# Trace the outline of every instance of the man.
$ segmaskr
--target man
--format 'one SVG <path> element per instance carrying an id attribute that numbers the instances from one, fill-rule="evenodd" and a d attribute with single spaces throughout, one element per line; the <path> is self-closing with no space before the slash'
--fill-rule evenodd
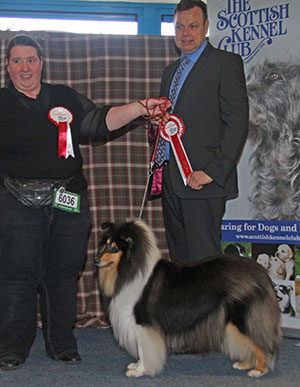
<path id="1" fill-rule="evenodd" d="M 173 101 L 171 97 L 176 69 L 179 64 L 179 60 L 169 65 L 165 70 L 162 77 L 160 95 L 168 97 L 173 104 L 172 113 L 184 120 L 185 132 L 182 138 L 182 142 L 192 167 L 193 171 L 188 177 L 185 185 L 181 176 L 172 150 L 170 148 L 168 164 L 163 168 L 163 185 L 162 200 L 164 221 L 171 260 L 192 265 L 204 257 L 221 252 L 221 225 L 227 199 L 235 197 L 238 193 L 236 164 L 246 140 L 248 128 L 248 103 L 242 59 L 238 55 L 215 49 L 205 38 L 209 25 L 206 4 L 199 0 L 181 0 L 174 11 L 175 35 L 175 44 L 181 51 L 181 59 L 186 56 L 189 60 L 182 72 L 177 92 Z"/>
<path id="2" fill-rule="evenodd" d="M 76 313 L 77 277 L 85 262 L 88 236 L 91 224 L 91 217 L 88 200 L 87 183 L 82 171 L 82 158 L 79 145 L 80 137 L 103 138 L 142 114 L 162 114 L 159 105 L 167 103 L 162 99 L 149 101 L 147 110 L 138 101 L 124 106 L 97 108 L 93 102 L 69 87 L 61 85 L 52 85 L 41 82 L 42 60 L 41 48 L 35 40 L 25 35 L 17 35 L 10 40 L 7 50 L 6 64 L 10 79 L 8 87 L 0 89 L 0 278 L 0 369 L 13 370 L 21 366 L 29 354 L 36 333 L 37 295 L 39 291 L 45 349 L 50 358 L 68 364 L 77 364 L 81 361 L 73 331 Z"/>

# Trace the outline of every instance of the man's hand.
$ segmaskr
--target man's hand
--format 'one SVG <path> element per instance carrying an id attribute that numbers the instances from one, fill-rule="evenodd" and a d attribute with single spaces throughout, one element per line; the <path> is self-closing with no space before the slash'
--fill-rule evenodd
<path id="1" fill-rule="evenodd" d="M 187 184 L 193 189 L 198 190 L 202 189 L 204 185 L 211 183 L 214 180 L 203 171 L 194 171 L 188 176 L 187 180 Z"/>

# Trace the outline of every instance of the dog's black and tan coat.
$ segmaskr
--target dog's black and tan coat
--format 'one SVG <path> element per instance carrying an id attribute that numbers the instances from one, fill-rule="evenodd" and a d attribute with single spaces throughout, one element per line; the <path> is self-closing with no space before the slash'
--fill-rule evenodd
<path id="1" fill-rule="evenodd" d="M 96 264 L 99 268 L 98 276 L 101 292 L 117 342 L 135 358 L 138 362 L 129 364 L 126 375 L 134 377 L 145 375 L 153 376 L 161 372 L 165 365 L 168 353 L 206 352 L 219 350 L 235 362 L 233 367 L 239 369 L 249 369 L 248 375 L 252 377 L 261 377 L 273 366 L 278 354 L 281 336 L 280 321 L 280 314 L 273 286 L 264 268 L 251 259 L 225 255 L 210 257 L 193 267 L 179 266 L 162 259 L 153 233 L 145 223 L 139 220 L 131 220 L 119 225 L 108 223 L 102 224 L 103 232 Z"/>

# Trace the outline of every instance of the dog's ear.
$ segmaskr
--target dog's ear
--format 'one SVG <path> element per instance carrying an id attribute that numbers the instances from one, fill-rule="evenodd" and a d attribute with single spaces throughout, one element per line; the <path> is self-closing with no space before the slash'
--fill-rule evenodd
<path id="1" fill-rule="evenodd" d="M 112 229 L 113 227 L 113 223 L 111 222 L 105 221 L 107 222 L 103 222 L 101 225 L 101 229 L 103 230 Z"/>
<path id="2" fill-rule="evenodd" d="M 134 243 L 133 238 L 128 235 L 129 234 L 125 232 L 121 232 L 120 237 L 121 241 L 125 243 L 127 247 L 128 251 L 129 250 L 133 247 Z"/>
<path id="3" fill-rule="evenodd" d="M 291 294 L 293 291 L 294 290 L 292 286 L 290 285 L 289 285 L 286 287 L 289 294 Z"/>
<path id="4" fill-rule="evenodd" d="M 133 247 L 134 243 L 132 238 L 131 237 L 127 237 L 124 239 L 127 244 L 129 249 L 131 249 Z"/>

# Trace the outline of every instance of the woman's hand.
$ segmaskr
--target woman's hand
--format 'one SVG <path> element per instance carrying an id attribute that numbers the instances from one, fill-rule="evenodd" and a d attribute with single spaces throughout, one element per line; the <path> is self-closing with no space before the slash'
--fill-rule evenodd
<path id="1" fill-rule="evenodd" d="M 144 108 L 144 112 L 141 114 L 143 115 L 145 119 L 149 119 L 153 125 L 163 125 L 167 123 L 169 119 L 169 114 L 167 110 L 172 106 L 171 102 L 167 99 L 164 97 L 160 97 L 162 98 L 150 98 L 140 101 L 138 101 L 140 105 Z"/>

